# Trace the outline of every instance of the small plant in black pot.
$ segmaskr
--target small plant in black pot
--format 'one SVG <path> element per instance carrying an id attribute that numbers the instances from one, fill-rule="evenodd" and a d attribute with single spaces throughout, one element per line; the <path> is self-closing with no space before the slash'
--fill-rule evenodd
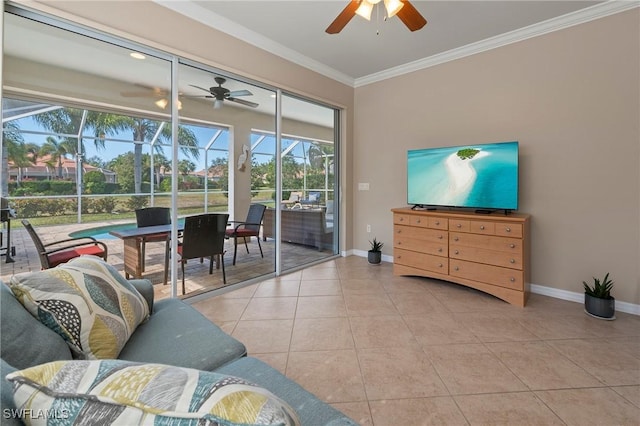
<path id="1" fill-rule="evenodd" d="M 593 280 L 593 286 L 590 286 L 587 282 L 583 281 L 585 293 L 585 311 L 590 315 L 598 318 L 607 319 L 615 319 L 615 299 L 610 294 L 614 282 L 609 277 L 609 273 L 607 273 L 602 280 L 594 277 Z"/>
<path id="2" fill-rule="evenodd" d="M 370 250 L 368 252 L 368 262 L 371 264 L 377 264 L 381 263 L 381 258 L 382 254 L 381 250 L 384 244 L 384 243 L 378 241 L 374 237 L 373 241 L 369 241 L 371 246 Z"/>

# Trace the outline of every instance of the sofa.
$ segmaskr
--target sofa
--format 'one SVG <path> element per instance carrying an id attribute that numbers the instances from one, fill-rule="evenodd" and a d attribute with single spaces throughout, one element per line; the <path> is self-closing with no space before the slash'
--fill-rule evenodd
<path id="1" fill-rule="evenodd" d="M 59 364 L 66 368 L 103 363 L 108 367 L 134 366 L 161 365 L 186 371 L 195 370 L 220 376 L 238 378 L 267 391 L 292 408 L 302 425 L 356 425 L 353 421 L 260 360 L 247 356 L 245 345 L 226 333 L 188 304 L 178 299 L 155 300 L 151 282 L 144 279 L 127 281 L 121 285 L 129 285 L 132 293 L 136 292 L 148 305 L 147 317 L 137 326 L 117 355 L 117 360 L 83 360 L 58 333 L 43 324 L 44 318 L 37 319 L 28 310 L 28 305 L 15 294 L 21 294 L 14 282 L 14 275 L 10 286 L 0 282 L 0 300 L 2 399 L 2 425 L 23 424 L 11 411 L 16 409 L 13 392 L 20 387 L 7 381 L 6 376 L 19 370 Z M 42 281 L 37 275 L 46 271 L 40 271 L 26 277 Z"/>
<path id="2" fill-rule="evenodd" d="M 333 222 L 327 220 L 326 208 L 290 208 L 281 210 L 281 240 L 287 242 L 315 247 L 321 250 L 333 247 Z M 271 238 L 275 238 L 275 209 L 271 208 L 266 208 L 263 220 L 263 239 Z"/>

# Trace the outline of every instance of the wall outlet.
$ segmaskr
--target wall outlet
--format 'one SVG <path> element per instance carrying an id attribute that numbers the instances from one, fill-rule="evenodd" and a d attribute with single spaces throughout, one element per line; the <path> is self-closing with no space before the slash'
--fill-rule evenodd
<path id="1" fill-rule="evenodd" d="M 366 232 L 369 233 L 371 232 L 371 225 L 367 224 L 366 227 Z"/>
<path id="2" fill-rule="evenodd" d="M 365 190 L 369 191 L 369 183 L 358 183 L 358 190 L 362 191 Z"/>

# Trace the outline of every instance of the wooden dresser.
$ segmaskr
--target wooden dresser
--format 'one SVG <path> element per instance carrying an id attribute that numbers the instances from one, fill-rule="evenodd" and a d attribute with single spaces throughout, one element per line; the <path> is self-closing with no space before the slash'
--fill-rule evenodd
<path id="1" fill-rule="evenodd" d="M 409 207 L 392 209 L 394 221 L 394 274 L 430 277 L 465 285 L 495 296 L 514 305 L 524 306 L 529 292 L 529 214 L 512 214 L 506 215 L 502 213 L 482 214 L 462 212 L 413 210 Z"/>

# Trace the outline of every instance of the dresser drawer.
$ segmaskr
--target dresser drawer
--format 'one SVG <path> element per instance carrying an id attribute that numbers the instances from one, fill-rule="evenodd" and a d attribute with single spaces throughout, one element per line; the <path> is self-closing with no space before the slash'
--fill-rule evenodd
<path id="1" fill-rule="evenodd" d="M 394 225 L 394 241 L 400 238 L 409 238 L 419 240 L 434 242 L 446 245 L 448 244 L 448 233 L 444 231 L 425 228 L 413 227 L 401 225 Z"/>
<path id="2" fill-rule="evenodd" d="M 453 259 L 459 259 L 486 264 L 521 270 L 523 269 L 523 260 L 522 253 L 510 253 L 500 252 L 474 247 L 469 247 L 457 245 L 450 245 L 449 256 Z"/>
<path id="3" fill-rule="evenodd" d="M 394 263 L 424 270 L 434 271 L 443 274 L 447 274 L 449 267 L 449 262 L 447 258 L 402 249 L 394 248 Z"/>
<path id="4" fill-rule="evenodd" d="M 523 238 L 523 228 L 522 224 L 516 223 L 495 223 L 495 235 L 502 236 L 507 236 L 517 238 Z"/>
<path id="5" fill-rule="evenodd" d="M 495 231 L 495 223 L 486 221 L 470 221 L 470 232 L 472 233 L 488 235 L 494 235 Z"/>
<path id="6" fill-rule="evenodd" d="M 454 219 L 449 219 L 449 229 L 452 231 L 465 232 L 469 232 L 470 230 L 470 221 L 468 220 Z"/>
<path id="7" fill-rule="evenodd" d="M 519 256 L 521 256 L 523 252 L 523 243 L 522 239 L 504 237 L 477 235 L 479 234 L 459 233 L 451 232 L 449 235 L 449 242 L 450 246 L 457 245 L 481 248 L 496 251 L 504 252 Z"/>
<path id="8" fill-rule="evenodd" d="M 430 228 L 443 230 L 447 230 L 448 228 L 448 220 L 447 218 L 437 217 L 429 217 L 428 221 L 429 227 Z"/>
<path id="9" fill-rule="evenodd" d="M 397 213 L 393 215 L 394 220 L 394 224 L 410 225 L 412 215 L 404 214 L 397 214 Z"/>
<path id="10" fill-rule="evenodd" d="M 450 259 L 450 263 L 449 274 L 453 276 L 516 290 L 524 291 L 524 275 L 523 271 L 495 266 L 481 264 L 455 259 Z"/>
<path id="11" fill-rule="evenodd" d="M 394 248 L 398 248 L 408 250 L 425 253 L 433 255 L 448 257 L 448 246 L 446 239 L 438 242 L 432 242 L 420 239 L 412 239 L 414 238 L 404 237 L 396 237 L 394 240 Z"/>

